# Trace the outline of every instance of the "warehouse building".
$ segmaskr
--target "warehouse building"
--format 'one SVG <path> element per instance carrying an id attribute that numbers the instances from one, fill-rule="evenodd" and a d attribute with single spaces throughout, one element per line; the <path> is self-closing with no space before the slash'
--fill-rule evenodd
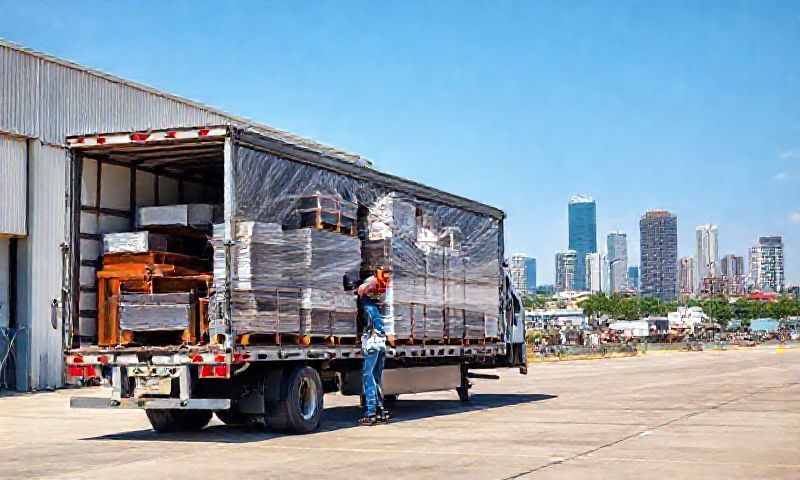
<path id="1" fill-rule="evenodd" d="M 0 40 L 0 388 L 13 388 L 24 391 L 60 387 L 63 383 L 63 320 L 57 303 L 61 298 L 65 237 L 66 193 L 68 155 L 64 145 L 66 136 L 97 132 L 118 132 L 187 126 L 229 124 L 252 128 L 278 141 L 336 160 L 367 166 L 371 163 L 363 158 L 169 94 Z M 83 205 L 80 211 L 96 224 L 96 232 L 81 241 L 96 242 L 105 227 L 114 223 L 115 203 L 126 203 L 120 192 L 95 190 L 94 186 L 84 185 L 85 192 L 95 192 L 93 205 Z M 90 286 L 80 292 L 80 335 L 88 339 L 96 335 L 96 295 Z M 154 183 L 160 186 L 161 194 L 184 198 L 183 187 L 165 177 L 160 184 L 157 174 Z M 119 175 L 119 167 L 94 165 L 98 186 L 103 178 Z M 135 188 L 146 188 L 154 182 L 140 181 Z"/>

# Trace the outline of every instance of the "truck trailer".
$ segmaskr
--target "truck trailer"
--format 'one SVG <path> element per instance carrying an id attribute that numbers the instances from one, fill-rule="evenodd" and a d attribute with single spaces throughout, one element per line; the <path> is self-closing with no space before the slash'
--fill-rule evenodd
<path id="1" fill-rule="evenodd" d="M 454 389 L 461 401 L 469 401 L 470 380 L 480 368 L 516 368 L 526 374 L 523 309 L 504 266 L 502 210 L 383 172 L 360 160 L 349 162 L 338 156 L 243 127 L 225 125 L 130 132 L 96 133 L 68 137 L 67 244 L 63 245 L 63 295 L 53 302 L 53 326 L 63 328 L 66 374 L 72 380 L 106 377 L 112 386 L 111 398 L 71 397 L 72 408 L 144 409 L 154 429 L 160 432 L 204 428 L 214 413 L 225 424 L 248 424 L 301 433 L 314 431 L 320 424 L 325 393 L 361 394 L 362 321 L 353 288 L 378 271 L 390 279 L 382 306 L 388 337 L 382 395 L 388 404 L 402 394 Z"/>

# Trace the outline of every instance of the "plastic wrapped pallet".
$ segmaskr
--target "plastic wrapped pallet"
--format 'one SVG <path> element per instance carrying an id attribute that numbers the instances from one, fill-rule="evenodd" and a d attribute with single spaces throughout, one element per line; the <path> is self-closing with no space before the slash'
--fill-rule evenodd
<path id="1" fill-rule="evenodd" d="M 284 231 L 279 223 L 240 222 L 235 231 L 236 246 L 231 249 L 231 294 L 234 321 L 237 333 L 287 333 L 318 336 L 356 336 L 357 301 L 352 293 L 344 291 L 343 278 L 345 274 L 358 270 L 361 260 L 359 239 L 337 233 L 309 228 Z M 214 284 L 219 291 L 225 287 L 225 256 L 222 241 L 222 225 L 214 226 Z M 288 297 L 287 291 L 296 291 Z"/>
<path id="2" fill-rule="evenodd" d="M 361 269 L 366 275 L 380 266 L 392 271 L 392 296 L 387 295 L 385 309 L 388 317 L 394 316 L 397 305 L 408 304 L 411 334 L 416 340 L 420 331 L 426 331 L 425 338 L 434 339 L 444 336 L 446 309 L 467 310 L 483 314 L 483 334 L 489 337 L 494 329 L 492 319 L 500 313 L 499 295 L 502 234 L 501 222 L 498 218 L 446 204 L 435 197 L 419 198 L 409 192 L 397 192 L 384 185 L 318 167 L 289 160 L 243 146 L 237 146 L 233 169 L 236 173 L 232 218 L 233 222 L 252 221 L 282 225 L 291 223 L 291 217 L 298 209 L 297 202 L 287 202 L 285 197 L 330 196 L 359 206 L 359 228 L 364 242 L 364 261 Z M 387 318 L 387 325 L 402 332 L 408 330 L 407 322 L 402 317 L 397 326 L 393 318 Z M 461 269 L 453 268 L 451 257 L 460 257 Z M 417 313 L 421 309 L 424 317 L 420 323 Z M 458 292 L 463 284 L 464 300 Z M 502 330 L 502 323 L 497 323 L 497 329 Z"/>
<path id="3" fill-rule="evenodd" d="M 128 232 L 103 234 L 103 253 L 144 253 L 150 251 L 156 251 L 165 252 L 178 250 L 177 241 L 165 235 L 143 231 L 138 232 Z"/>
<path id="4" fill-rule="evenodd" d="M 119 306 L 119 321 L 121 330 L 144 331 L 166 331 L 183 330 L 189 328 L 192 312 L 192 296 L 188 293 L 168 293 L 164 294 L 121 294 Z"/>

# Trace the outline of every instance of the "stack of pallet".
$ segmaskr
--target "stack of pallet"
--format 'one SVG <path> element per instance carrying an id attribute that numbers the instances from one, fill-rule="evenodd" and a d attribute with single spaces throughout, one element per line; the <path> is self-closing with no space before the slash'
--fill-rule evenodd
<path id="1" fill-rule="evenodd" d="M 361 260 L 360 241 L 348 234 L 314 228 L 284 229 L 280 223 L 238 222 L 235 232 L 236 246 L 232 249 L 231 300 L 236 335 L 273 334 L 291 334 L 308 338 L 356 337 L 357 304 L 353 294 L 344 290 L 343 278 L 347 274 L 358 271 Z M 214 283 L 218 298 L 225 288 L 225 255 L 222 243 L 223 226 L 217 225 L 214 230 Z"/>
<path id="2" fill-rule="evenodd" d="M 439 225 L 442 219 L 447 220 L 446 214 L 439 217 L 394 194 L 388 194 L 377 201 L 369 213 L 366 239 L 364 243 L 364 268 L 365 274 L 380 268 L 390 271 L 392 280 L 382 307 L 388 330 L 399 340 L 431 342 L 447 341 L 480 340 L 497 336 L 498 294 L 497 274 L 500 265 L 494 259 L 481 259 L 481 265 L 471 264 L 471 258 L 462 251 L 463 235 L 459 227 Z"/>
<path id="3" fill-rule="evenodd" d="M 140 208 L 137 212 L 137 224 L 141 231 L 104 234 L 102 265 L 97 273 L 98 323 L 98 344 L 102 346 L 144 344 L 168 344 L 197 343 L 208 339 L 208 295 L 212 277 L 209 271 L 209 262 L 202 256 L 207 240 L 205 232 L 213 220 L 214 207 L 209 205 L 180 205 L 176 206 Z"/>

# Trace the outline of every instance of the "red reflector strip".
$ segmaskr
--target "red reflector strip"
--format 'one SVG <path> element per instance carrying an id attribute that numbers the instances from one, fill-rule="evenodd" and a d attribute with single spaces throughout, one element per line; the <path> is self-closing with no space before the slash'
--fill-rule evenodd
<path id="1" fill-rule="evenodd" d="M 165 138 L 171 138 L 173 139 L 177 137 L 177 131 L 168 131 L 165 136 L 167 137 Z"/>
<path id="2" fill-rule="evenodd" d="M 104 137 L 98 137 L 96 140 L 97 144 L 99 144 L 101 145 L 106 143 L 106 138 Z"/>
<path id="3" fill-rule="evenodd" d="M 67 368 L 67 372 L 68 376 L 75 377 L 80 377 L 84 378 L 89 377 L 94 377 L 98 376 L 96 367 L 92 365 L 84 366 L 69 365 Z"/>
<path id="4" fill-rule="evenodd" d="M 130 135 L 130 139 L 133 141 L 141 142 L 145 141 L 149 138 L 150 134 L 144 133 L 135 133 Z"/>
<path id="5" fill-rule="evenodd" d="M 198 131 L 198 135 L 202 137 L 206 136 L 209 134 L 210 130 L 208 129 L 201 129 Z"/>
<path id="6" fill-rule="evenodd" d="M 204 378 L 213 377 L 214 375 L 213 369 L 211 365 L 202 365 L 199 370 L 199 374 L 198 372 L 200 378 Z"/>

